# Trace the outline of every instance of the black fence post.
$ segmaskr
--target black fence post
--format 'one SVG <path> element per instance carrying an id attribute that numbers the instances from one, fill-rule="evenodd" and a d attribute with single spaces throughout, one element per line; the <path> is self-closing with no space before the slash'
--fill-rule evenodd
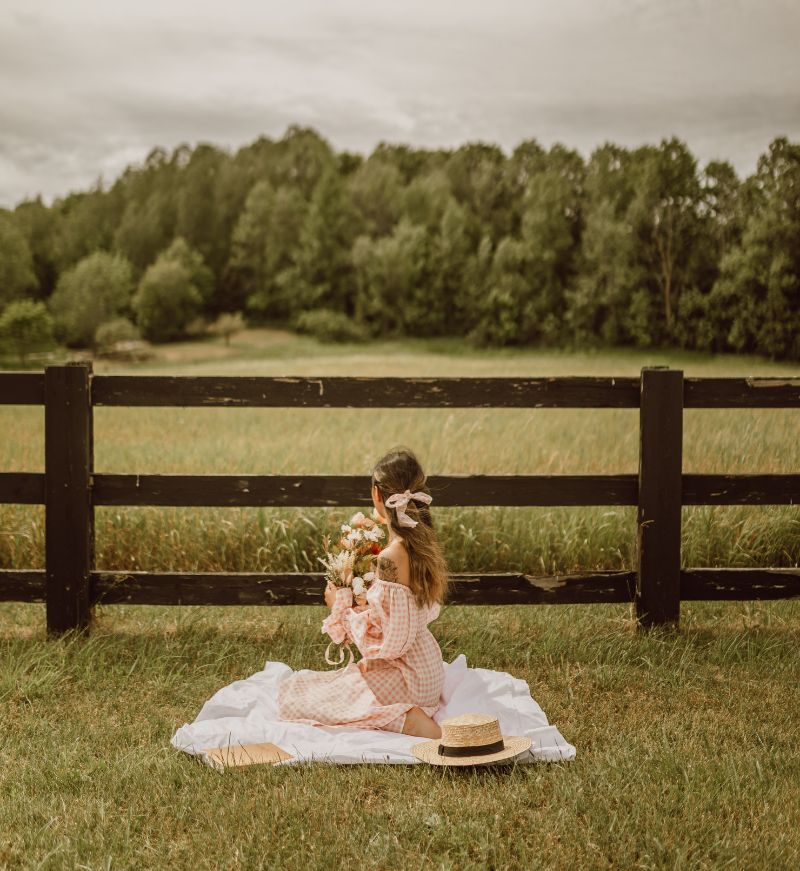
<path id="1" fill-rule="evenodd" d="M 48 632 L 57 634 L 73 629 L 85 631 L 89 625 L 91 613 L 90 588 L 91 571 L 94 566 L 94 510 L 92 501 L 91 478 L 93 467 L 93 419 L 90 392 L 92 363 L 75 362 L 45 368 L 45 511 L 46 615 Z"/>
<path id="2" fill-rule="evenodd" d="M 654 366 L 642 368 L 640 390 L 640 435 L 637 526 L 637 576 L 635 602 L 636 619 L 641 627 L 678 623 L 680 610 L 680 566 L 682 463 L 683 371 Z"/>

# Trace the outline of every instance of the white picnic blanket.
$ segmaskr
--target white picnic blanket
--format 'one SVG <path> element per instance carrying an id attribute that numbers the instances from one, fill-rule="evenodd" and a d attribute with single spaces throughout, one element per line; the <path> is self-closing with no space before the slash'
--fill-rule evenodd
<path id="1" fill-rule="evenodd" d="M 292 764 L 303 760 L 345 764 L 362 763 L 412 764 L 420 761 L 410 752 L 411 745 L 426 739 L 384 730 L 370 730 L 348 726 L 315 726 L 279 720 L 277 716 L 277 690 L 279 682 L 294 672 L 287 663 L 267 660 L 263 670 L 222 688 L 206 701 L 193 723 L 186 723 L 174 733 L 170 744 L 186 753 L 202 756 L 202 749 L 252 743 L 271 742 L 293 754 L 294 758 L 275 764 Z M 532 697 L 528 683 L 505 672 L 468 667 L 465 655 L 460 653 L 451 663 L 445 662 L 445 679 L 442 695 L 442 706 L 433 718 L 437 721 L 468 712 L 490 713 L 498 717 L 502 734 L 529 736 L 532 740 L 532 748 L 515 759 L 519 762 L 573 760 L 576 754 L 576 748 L 567 742 Z"/>

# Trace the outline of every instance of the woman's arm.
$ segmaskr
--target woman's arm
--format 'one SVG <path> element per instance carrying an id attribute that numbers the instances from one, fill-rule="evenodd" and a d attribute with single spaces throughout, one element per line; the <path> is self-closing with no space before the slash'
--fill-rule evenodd
<path id="1" fill-rule="evenodd" d="M 380 597 L 373 597 L 365 608 L 360 611 L 351 607 L 345 608 L 341 618 L 343 625 L 365 659 L 395 659 L 404 655 L 415 641 L 419 623 L 419 613 L 413 600 L 408 592 L 398 587 L 381 587 Z"/>

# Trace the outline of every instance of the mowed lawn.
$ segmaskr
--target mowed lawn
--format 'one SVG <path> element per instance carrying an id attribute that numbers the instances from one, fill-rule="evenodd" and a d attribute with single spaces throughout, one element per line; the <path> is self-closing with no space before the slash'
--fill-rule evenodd
<path id="1" fill-rule="evenodd" d="M 88 641 L 43 641 L 43 606 L 0 605 L 0 868 L 285 869 L 685 868 L 796 869 L 800 860 L 800 750 L 800 604 L 685 604 L 681 632 L 636 636 L 626 606 L 446 607 L 432 627 L 448 662 L 463 651 L 469 665 L 504 670 L 528 681 L 534 697 L 577 750 L 575 762 L 517 765 L 505 770 L 451 771 L 420 765 L 330 765 L 323 762 L 217 773 L 169 746 L 170 737 L 218 688 L 261 669 L 267 659 L 287 662 L 293 667 L 323 668 L 322 607 L 149 608 L 128 606 L 100 608 L 94 636 Z"/>
<path id="2" fill-rule="evenodd" d="M 171 747 L 168 739 L 217 689 L 278 659 L 298 668 L 324 668 L 323 606 L 201 608 L 99 607 L 91 639 L 44 640 L 44 606 L 0 603 L 0 867 L 19 868 L 642 868 L 795 868 L 799 866 L 800 602 L 768 603 L 684 603 L 680 632 L 637 634 L 627 606 L 446 607 L 432 627 L 448 662 L 463 651 L 469 665 L 505 670 L 529 682 L 533 695 L 579 753 L 573 764 L 512 765 L 508 770 L 441 770 L 423 766 L 305 764 L 218 774 Z M 430 473 L 635 473 L 638 431 L 636 410 L 96 409 L 96 471 L 184 473 L 368 473 L 377 455 L 398 442 L 416 449 Z M 205 374 L 634 375 L 643 364 L 667 363 L 691 375 L 800 374 L 800 368 L 755 360 L 633 353 L 591 354 L 468 352 L 449 342 L 372 344 L 335 349 L 277 332 L 252 330 L 224 345 L 191 342 L 162 349 L 161 359 L 137 371 Z M 136 509 L 98 508 L 98 567 L 142 569 L 316 570 L 320 536 L 347 509 Z M 633 566 L 636 509 L 627 508 L 441 509 L 435 512 L 451 569 L 544 572 Z M 797 472 L 800 467 L 799 411 L 687 410 L 685 417 L 684 470 L 691 472 Z M 800 513 L 796 506 L 684 508 L 684 565 L 797 565 L 800 554 Z M 43 469 L 42 409 L 0 407 L 0 470 Z M 39 507 L 0 506 L 0 567 L 43 566 L 43 515 Z M 94 371 L 132 371 L 97 363 Z"/>

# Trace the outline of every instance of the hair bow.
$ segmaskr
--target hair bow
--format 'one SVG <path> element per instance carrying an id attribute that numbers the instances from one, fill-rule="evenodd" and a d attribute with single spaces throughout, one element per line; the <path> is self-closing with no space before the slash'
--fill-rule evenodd
<path id="1" fill-rule="evenodd" d="M 391 494 L 385 501 L 386 507 L 393 507 L 397 509 L 397 521 L 400 526 L 412 527 L 416 526 L 418 522 L 407 515 L 405 511 L 405 507 L 411 499 L 417 500 L 429 504 L 432 502 L 432 497 L 428 494 L 421 491 L 411 493 L 408 488 L 404 492 Z"/>

